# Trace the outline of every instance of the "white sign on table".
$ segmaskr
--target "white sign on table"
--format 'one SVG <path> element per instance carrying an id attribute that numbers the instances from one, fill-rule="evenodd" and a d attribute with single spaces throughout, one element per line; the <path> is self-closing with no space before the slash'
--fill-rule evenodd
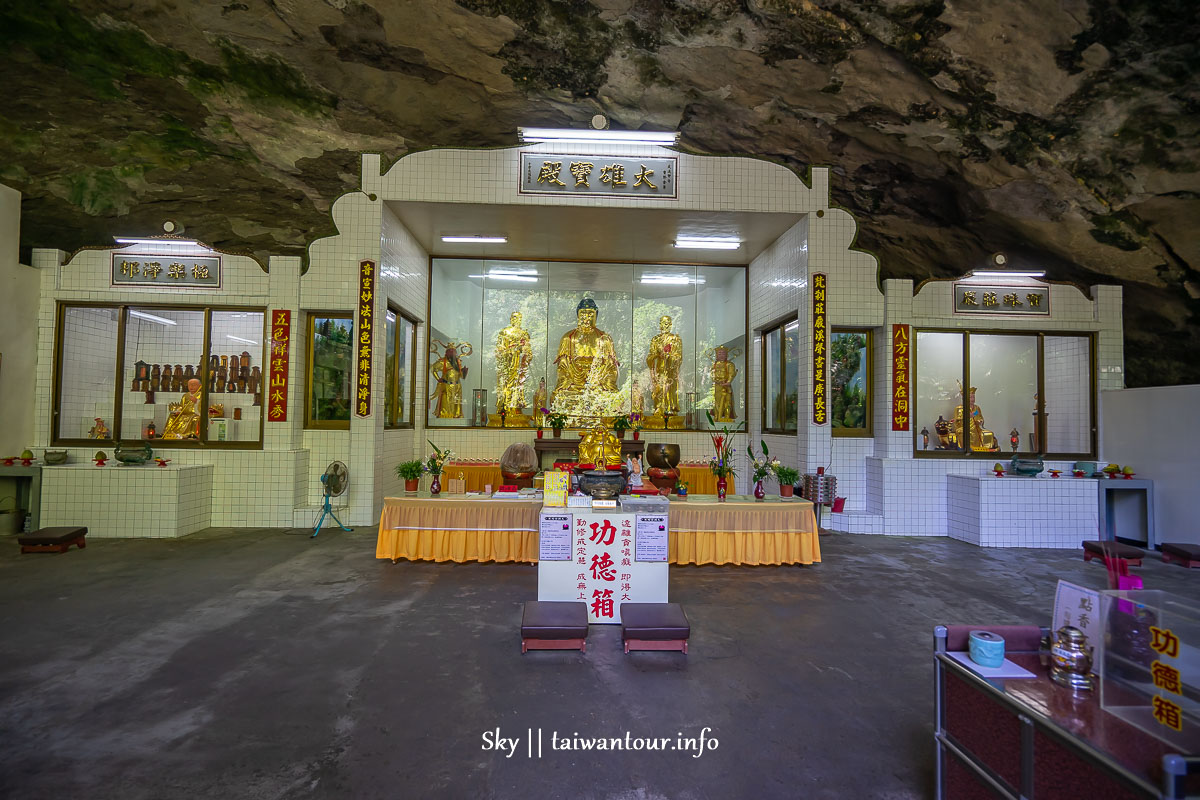
<path id="1" fill-rule="evenodd" d="M 641 514 L 636 517 L 635 538 L 635 562 L 666 562 L 668 558 L 668 516 L 664 514 Z"/>
<path id="2" fill-rule="evenodd" d="M 635 561 L 634 556 L 635 525 L 638 515 L 621 511 L 603 512 L 578 512 L 573 514 L 570 561 L 540 560 L 538 570 L 538 599 L 542 601 L 574 601 L 587 603 L 590 624 L 617 624 L 621 622 L 620 607 L 622 602 L 667 602 L 668 564 L 664 561 Z M 566 516 L 543 509 L 541 530 L 546 530 L 545 518 Z"/>
<path id="3" fill-rule="evenodd" d="M 1092 665 L 1100 665 L 1104 645 L 1104 626 L 1100 616 L 1101 607 L 1099 591 L 1076 585 L 1059 579 L 1056 591 L 1053 613 L 1052 633 L 1065 625 L 1076 627 L 1087 637 L 1088 644 L 1094 648 Z"/>
<path id="4" fill-rule="evenodd" d="M 539 561 L 570 561 L 572 556 L 572 513 L 543 513 L 540 518 L 539 533 Z"/>

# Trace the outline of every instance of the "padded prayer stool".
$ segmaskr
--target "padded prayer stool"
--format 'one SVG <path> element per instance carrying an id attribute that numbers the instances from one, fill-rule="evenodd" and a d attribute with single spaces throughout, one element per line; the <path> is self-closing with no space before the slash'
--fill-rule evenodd
<path id="1" fill-rule="evenodd" d="M 1145 553 L 1141 548 L 1113 541 L 1085 540 L 1082 544 L 1084 551 L 1084 558 L 1085 562 L 1098 558 L 1102 559 L 1106 564 L 1111 560 L 1118 561 L 1125 561 L 1128 565 L 1140 566 Z"/>
<path id="2" fill-rule="evenodd" d="M 87 527 L 74 527 L 69 526 L 43 528 L 29 534 L 18 537 L 18 542 L 21 546 L 21 554 L 40 552 L 49 552 L 62 553 L 67 551 L 72 544 L 76 545 L 81 549 L 86 547 L 85 536 L 88 531 Z"/>
<path id="3" fill-rule="evenodd" d="M 1187 543 L 1162 543 L 1161 548 L 1163 563 L 1177 563 L 1190 568 L 1200 567 L 1200 545 Z"/>
<path id="4" fill-rule="evenodd" d="M 676 603 L 622 603 L 620 609 L 625 653 L 635 650 L 679 650 L 686 654 L 690 629 L 689 622 L 681 606 Z"/>
<path id="5" fill-rule="evenodd" d="M 588 631 L 588 615 L 586 602 L 527 601 L 524 606 L 521 628 L 522 654 L 531 649 L 576 649 L 586 653 L 586 639 Z"/>

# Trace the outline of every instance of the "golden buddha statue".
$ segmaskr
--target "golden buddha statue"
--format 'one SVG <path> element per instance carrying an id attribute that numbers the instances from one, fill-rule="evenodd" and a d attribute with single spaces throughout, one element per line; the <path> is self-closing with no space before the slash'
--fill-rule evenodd
<path id="1" fill-rule="evenodd" d="M 552 409 L 561 413 L 579 414 L 586 409 L 594 414 L 605 411 L 617 389 L 618 362 L 611 336 L 596 327 L 597 305 L 591 298 L 584 298 L 577 306 L 578 327 L 562 335 L 554 362 L 557 369 L 557 383 L 550 396 Z"/>
<path id="2" fill-rule="evenodd" d="M 969 394 L 970 419 L 968 423 L 968 431 L 966 435 L 970 442 L 970 449 L 974 451 L 995 451 L 999 449 L 994 433 L 984 427 L 984 418 L 980 408 L 975 402 L 977 387 L 970 387 Z M 965 448 L 958 440 L 960 433 L 963 429 L 964 405 L 960 404 L 956 409 L 951 424 L 947 440 L 952 447 Z M 963 389 L 960 384 L 960 396 Z"/>
<path id="3" fill-rule="evenodd" d="M 522 317 L 521 312 L 513 312 L 510 317 L 510 325 L 497 333 L 495 356 L 497 380 L 496 414 L 489 418 L 489 424 L 500 425 L 502 415 L 507 426 L 528 424 L 528 417 L 523 413 L 526 403 L 524 386 L 532 358 L 530 334 L 521 327 Z"/>
<path id="4" fill-rule="evenodd" d="M 665 418 L 679 415 L 679 372 L 683 354 L 683 345 L 681 337 L 671 331 L 672 321 L 670 316 L 664 315 L 659 320 L 660 333 L 652 338 L 649 347 L 646 363 L 651 372 L 651 402 L 654 414 Z"/>
<path id="5" fill-rule="evenodd" d="M 169 415 L 161 438 L 165 440 L 178 440 L 199 438 L 201 391 L 201 383 L 199 379 L 193 378 L 187 382 L 187 390 L 181 397 L 180 402 L 169 404 Z"/>
<path id="6" fill-rule="evenodd" d="M 462 419 L 462 394 L 461 379 L 466 377 L 469 368 L 461 365 L 460 352 L 462 356 L 470 355 L 472 351 L 471 345 L 465 342 L 461 343 L 445 343 L 444 355 L 431 365 L 430 369 L 435 385 L 434 393 L 431 399 L 434 401 L 434 416 L 443 419 Z M 434 341 L 433 347 L 443 343 Z"/>
<path id="7" fill-rule="evenodd" d="M 599 467 L 602 463 L 609 467 L 618 466 L 623 463 L 623 457 L 621 451 L 621 442 L 610 429 L 602 424 L 597 424 L 584 433 L 578 446 L 578 458 L 580 464 L 592 464 Z"/>
<path id="8" fill-rule="evenodd" d="M 714 400 L 713 417 L 716 422 L 736 422 L 736 414 L 732 386 L 732 382 L 739 372 L 734 363 L 728 360 L 729 349 L 723 346 L 718 346 L 714 352 L 714 360 L 710 370 L 714 386 Z"/>

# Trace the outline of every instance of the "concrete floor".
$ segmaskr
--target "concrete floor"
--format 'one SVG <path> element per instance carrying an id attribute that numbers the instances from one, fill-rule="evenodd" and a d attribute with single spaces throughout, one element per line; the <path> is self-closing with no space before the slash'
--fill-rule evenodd
<path id="1" fill-rule="evenodd" d="M 397 563 L 374 560 L 374 530 L 324 531 L 315 541 L 300 531 L 214 529 L 179 540 L 96 540 L 65 555 L 19 555 L 15 540 L 0 543 L 0 798 L 357 798 L 771 798 L 924 797 L 932 795 L 932 628 L 938 622 L 1047 624 L 1058 577 L 1102 589 L 1105 569 L 1072 551 L 986 550 L 951 540 L 840 535 L 822 536 L 824 564 L 793 568 L 672 567 L 671 598 L 684 604 L 692 623 L 691 654 L 621 654 L 618 627 L 592 626 L 587 654 L 560 652 L 519 653 L 520 603 L 536 596 L 536 568 L 522 565 Z M 719 745 L 704 752 L 552 752 L 551 733 L 589 737 L 699 737 L 704 728 Z M 1200 572 L 1150 561 L 1139 571 L 1148 586 L 1200 597 Z M 483 734 L 495 730 L 521 741 L 514 757 L 483 749 Z M 526 755 L 529 728 L 545 735 L 541 760 Z"/>

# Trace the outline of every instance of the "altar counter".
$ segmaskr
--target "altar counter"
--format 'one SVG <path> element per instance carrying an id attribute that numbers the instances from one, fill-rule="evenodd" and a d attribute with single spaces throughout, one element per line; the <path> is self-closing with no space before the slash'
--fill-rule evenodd
<path id="1" fill-rule="evenodd" d="M 951 538 L 986 547 L 1079 548 L 1084 540 L 1097 539 L 1098 521 L 1096 481 L 1086 479 L 1009 476 L 1001 477 L 948 474 L 947 479 L 948 531 Z"/>
<path id="2" fill-rule="evenodd" d="M 43 527 L 66 526 L 88 526 L 88 538 L 173 538 L 182 537 L 210 526 L 214 475 L 214 465 L 123 466 L 118 464 L 99 468 L 91 464 L 77 464 L 45 466 L 42 472 L 41 521 Z"/>
<path id="3" fill-rule="evenodd" d="M 386 498 L 380 521 L 376 556 L 381 559 L 446 562 L 538 562 L 538 524 L 541 500 L 495 500 L 481 498 L 418 497 Z M 669 564 L 764 565 L 811 564 L 821 561 L 815 515 L 811 504 L 802 500 L 785 501 L 775 498 L 759 503 L 748 497 L 732 496 L 724 503 L 717 503 L 715 496 L 691 496 L 685 501 L 671 501 L 669 511 Z"/>

